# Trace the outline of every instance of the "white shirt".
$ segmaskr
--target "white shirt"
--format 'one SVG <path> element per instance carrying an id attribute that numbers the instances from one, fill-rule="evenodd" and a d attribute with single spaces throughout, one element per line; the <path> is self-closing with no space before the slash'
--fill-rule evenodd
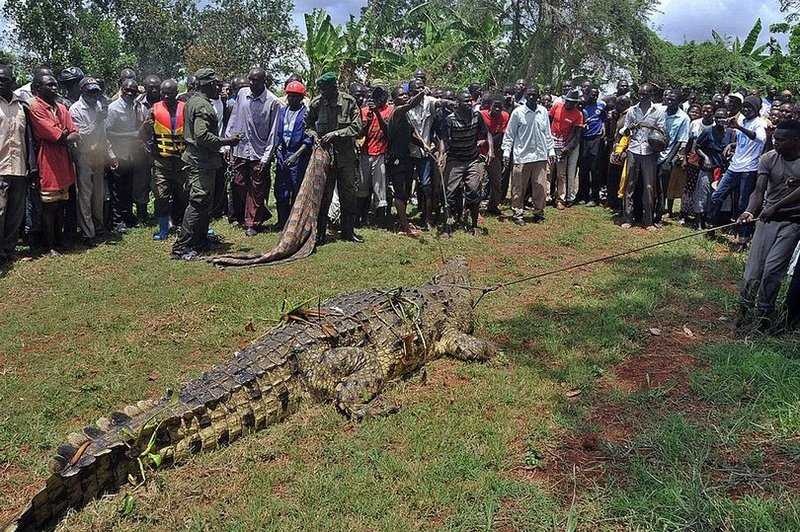
<path id="1" fill-rule="evenodd" d="M 548 111 L 542 105 L 538 105 L 534 111 L 526 105 L 518 106 L 512 111 L 502 144 L 503 157 L 510 157 L 513 151 L 513 160 L 515 164 L 522 164 L 545 161 L 551 156 L 555 156 L 554 142 L 551 131 Z"/>
<path id="2" fill-rule="evenodd" d="M 762 118 L 757 116 L 751 120 L 745 120 L 744 117 L 739 117 L 738 122 L 743 128 L 752 131 L 756 132 L 756 138 L 752 140 L 746 135 L 740 131 L 736 131 L 736 150 L 728 169 L 733 172 L 754 172 L 758 170 L 759 160 L 762 155 L 767 136 L 765 126 Z"/>
<path id="3" fill-rule="evenodd" d="M 409 122 L 418 134 L 425 142 L 429 142 L 431 137 L 431 133 L 435 116 L 437 99 L 429 96 L 425 95 L 419 104 L 407 112 L 407 117 Z M 424 155 L 420 147 L 412 144 L 410 147 L 412 157 L 422 158 Z"/>
<path id="4" fill-rule="evenodd" d="M 713 127 L 714 123 L 713 121 L 710 125 L 705 125 L 702 118 L 699 118 L 692 121 L 690 125 L 690 129 L 689 134 L 690 138 L 697 138 L 704 131 Z"/>
<path id="5" fill-rule="evenodd" d="M 652 154 L 653 150 L 648 141 L 652 129 L 648 127 L 635 127 L 640 124 L 665 130 L 665 108 L 659 104 L 653 103 L 643 112 L 639 104 L 630 107 L 625 116 L 623 129 L 629 131 L 633 128 L 637 128 L 631 133 L 628 151 L 635 154 L 643 156 Z"/>
<path id="6" fill-rule="evenodd" d="M 0 176 L 25 176 L 27 172 L 26 129 L 26 116 L 20 99 L 13 95 L 10 102 L 0 96 Z"/>

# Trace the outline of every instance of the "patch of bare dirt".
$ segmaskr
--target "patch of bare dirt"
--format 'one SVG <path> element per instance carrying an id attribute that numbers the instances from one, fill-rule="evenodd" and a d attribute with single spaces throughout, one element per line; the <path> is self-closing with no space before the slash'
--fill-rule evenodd
<path id="1" fill-rule="evenodd" d="M 702 342 L 720 339 L 729 333 L 727 327 L 718 320 L 722 312 L 709 306 L 689 309 L 670 309 L 670 315 L 680 317 L 690 323 L 673 322 L 660 325 L 651 333 L 646 325 L 641 325 L 643 334 L 647 335 L 639 354 L 631 356 L 612 367 L 589 398 L 590 406 L 584 419 L 586 430 L 563 433 L 556 448 L 545 449 L 541 461 L 534 466 L 516 465 L 508 471 L 513 478 L 545 485 L 566 502 L 577 493 L 584 492 L 613 476 L 617 477 L 628 458 L 623 450 L 657 418 L 676 412 L 699 422 L 720 409 L 704 401 L 691 390 L 690 374 L 703 367 L 703 363 L 690 353 Z M 749 495 L 763 495 L 771 489 L 800 491 L 800 463 L 770 442 L 743 442 L 732 448 L 721 447 L 715 450 L 720 457 L 717 463 L 709 464 L 709 474 L 713 483 L 722 487 L 733 498 Z M 654 392 L 659 398 L 656 406 L 650 401 L 638 403 L 634 401 L 620 402 L 615 395 Z M 524 441 L 514 440 L 511 445 L 514 456 L 522 456 L 526 453 Z M 763 459 L 755 465 L 751 463 L 754 449 L 758 449 Z M 579 396 L 567 400 L 579 401 Z"/>
<path id="2" fill-rule="evenodd" d="M 0 526 L 14 518 L 40 488 L 41 482 L 31 483 L 31 473 L 11 463 L 0 464 Z"/>

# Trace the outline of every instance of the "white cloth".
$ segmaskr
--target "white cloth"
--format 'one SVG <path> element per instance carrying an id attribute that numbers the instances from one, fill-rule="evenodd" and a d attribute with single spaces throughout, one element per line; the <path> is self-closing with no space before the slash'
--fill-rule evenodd
<path id="1" fill-rule="evenodd" d="M 535 111 L 526 105 L 516 107 L 511 113 L 502 144 L 503 157 L 509 157 L 513 154 L 514 164 L 523 164 L 535 162 L 546 161 L 549 156 L 555 156 L 554 142 L 551 131 L 548 111 L 541 105 L 537 105 Z"/>
<path id="2" fill-rule="evenodd" d="M 734 172 L 753 172 L 758 170 L 759 164 L 759 160 L 762 154 L 766 140 L 766 129 L 762 118 L 758 116 L 750 120 L 746 120 L 742 117 L 738 118 L 738 123 L 745 129 L 756 132 L 756 138 L 752 140 L 746 135 L 740 131 L 736 131 L 736 150 L 729 166 L 728 170 Z"/>

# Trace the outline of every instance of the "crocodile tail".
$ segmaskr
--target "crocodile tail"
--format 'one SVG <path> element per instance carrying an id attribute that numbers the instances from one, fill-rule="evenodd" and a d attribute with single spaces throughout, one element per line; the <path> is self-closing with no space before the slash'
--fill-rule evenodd
<path id="1" fill-rule="evenodd" d="M 273 364 L 266 369 L 251 366 L 245 369 L 233 362 L 226 366 L 214 368 L 197 379 L 186 384 L 178 395 L 169 394 L 158 400 L 143 401 L 100 419 L 80 432 L 70 434 L 66 443 L 59 446 L 51 464 L 51 475 L 40 490 L 14 521 L 0 528 L 6 531 L 40 530 L 54 528 L 70 509 L 77 510 L 102 495 L 115 492 L 128 482 L 139 483 L 144 481 L 142 474 L 157 467 L 171 465 L 199 452 L 216 449 L 250 432 L 261 429 L 284 418 L 296 409 L 303 394 L 302 387 L 288 363 Z"/>

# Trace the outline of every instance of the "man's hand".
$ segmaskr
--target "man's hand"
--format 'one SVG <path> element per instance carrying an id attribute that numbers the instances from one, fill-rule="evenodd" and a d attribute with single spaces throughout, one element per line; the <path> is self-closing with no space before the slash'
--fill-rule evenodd
<path id="1" fill-rule="evenodd" d="M 503 166 L 507 168 L 510 165 L 511 161 L 510 157 L 508 156 L 503 156 Z"/>
<path id="2" fill-rule="evenodd" d="M 755 219 L 752 213 L 746 211 L 740 215 L 736 223 L 741 225 L 744 224 L 752 223 Z"/>
<path id="3" fill-rule="evenodd" d="M 726 159 L 730 159 L 734 152 L 735 148 L 736 147 L 732 144 L 726 146 L 723 150 L 723 157 Z"/>
<path id="4" fill-rule="evenodd" d="M 113 157 L 112 159 L 111 157 L 109 164 L 109 168 L 114 171 L 116 171 L 119 167 L 119 162 L 117 158 Z"/>
<path id="5" fill-rule="evenodd" d="M 66 144 L 72 144 L 77 143 L 80 138 L 80 134 L 76 132 L 72 132 L 67 135 L 65 140 Z"/>
<path id="6" fill-rule="evenodd" d="M 734 129 L 738 129 L 739 125 L 737 117 L 729 117 L 727 121 L 727 126 L 730 128 Z"/>
<path id="7" fill-rule="evenodd" d="M 286 159 L 285 158 L 284 164 L 287 166 L 293 166 L 296 162 L 298 158 L 300 152 L 296 152 L 290 156 Z"/>
<path id="8" fill-rule="evenodd" d="M 335 132 L 331 132 L 324 134 L 320 139 L 320 143 L 322 146 L 326 146 L 330 144 L 336 137 L 336 136 Z"/>
<path id="9" fill-rule="evenodd" d="M 235 134 L 231 137 L 226 139 L 223 139 L 222 142 L 223 146 L 234 146 L 238 145 L 241 141 L 242 139 L 240 134 Z"/>

